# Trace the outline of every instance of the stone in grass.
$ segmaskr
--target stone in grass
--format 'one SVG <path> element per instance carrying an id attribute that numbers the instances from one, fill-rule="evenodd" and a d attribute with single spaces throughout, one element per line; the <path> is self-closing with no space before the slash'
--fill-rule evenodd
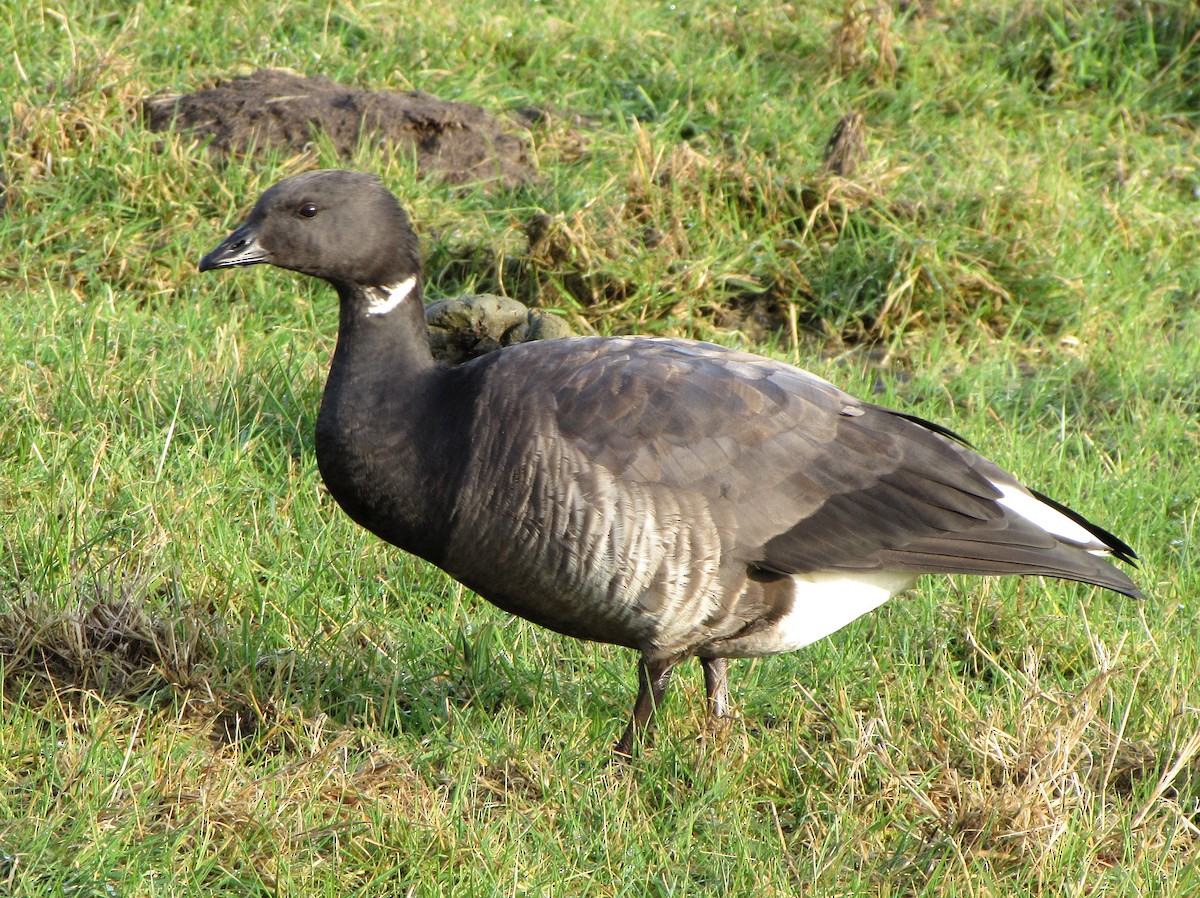
<path id="1" fill-rule="evenodd" d="M 174 128 L 208 140 L 208 150 L 220 155 L 253 153 L 271 148 L 309 153 L 318 139 L 327 139 L 340 157 L 350 159 L 361 140 L 371 140 L 395 153 L 415 154 L 418 170 L 424 175 L 436 175 L 452 185 L 488 180 L 508 188 L 530 181 L 535 173 L 526 143 L 520 136 L 505 130 L 505 123 L 478 106 L 459 102 L 449 102 L 422 91 L 366 91 L 319 76 L 307 77 L 286 70 L 264 69 L 247 76 L 220 81 L 210 89 L 187 94 L 159 94 L 143 100 L 143 114 L 148 127 L 155 132 Z"/>
<path id="2" fill-rule="evenodd" d="M 508 345 L 573 335 L 570 327 L 560 318 L 543 310 L 530 308 L 511 298 L 487 294 L 449 298 L 433 302 L 426 307 L 426 316 L 430 332 L 430 343 L 435 359 L 453 366 Z"/>

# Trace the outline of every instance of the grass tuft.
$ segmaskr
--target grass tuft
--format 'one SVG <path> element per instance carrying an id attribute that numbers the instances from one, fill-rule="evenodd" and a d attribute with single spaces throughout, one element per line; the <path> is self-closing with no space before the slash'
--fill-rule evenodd
<path id="1" fill-rule="evenodd" d="M 0 609 L 0 658 L 8 687 L 19 691 L 28 699 L 34 691 L 95 693 L 101 697 L 135 701 L 167 689 L 184 691 L 207 679 L 206 669 L 216 658 L 214 642 L 222 637 L 219 620 L 201 618 L 175 595 L 163 611 L 150 611 L 161 602 L 152 594 L 171 587 L 165 584 L 154 589 L 144 576 L 113 582 L 96 579 L 74 584 L 74 597 L 66 603 L 59 597 L 51 598 L 28 592 Z"/>

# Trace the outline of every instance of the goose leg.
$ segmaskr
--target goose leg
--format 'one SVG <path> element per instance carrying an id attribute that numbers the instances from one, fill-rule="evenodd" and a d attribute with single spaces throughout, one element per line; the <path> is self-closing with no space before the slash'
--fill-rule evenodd
<path id="1" fill-rule="evenodd" d="M 616 755 L 628 758 L 632 756 L 634 745 L 641 742 L 647 734 L 652 724 L 655 711 L 662 699 L 670 679 L 671 673 L 679 658 L 672 658 L 649 661 L 643 657 L 639 664 L 639 688 L 631 720 L 622 736 L 614 746 Z"/>
<path id="2" fill-rule="evenodd" d="M 705 685 L 709 706 L 710 716 L 714 719 L 721 719 L 729 716 L 729 704 L 727 671 L 728 663 L 726 658 L 700 658 L 704 675 Z"/>

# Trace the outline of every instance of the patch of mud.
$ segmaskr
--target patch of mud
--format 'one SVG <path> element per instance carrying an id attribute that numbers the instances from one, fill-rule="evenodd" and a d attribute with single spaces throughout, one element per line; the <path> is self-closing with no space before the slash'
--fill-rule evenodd
<path id="1" fill-rule="evenodd" d="M 438 176 L 451 185 L 490 180 L 508 188 L 530 181 L 536 174 L 525 142 L 520 136 L 505 130 L 504 122 L 479 107 L 466 103 L 445 101 L 423 91 L 366 91 L 319 76 L 307 77 L 283 70 L 265 69 L 248 76 L 220 81 L 212 88 L 188 94 L 159 94 L 143 100 L 143 116 L 151 131 L 181 130 L 208 141 L 209 150 L 222 155 L 251 153 L 268 148 L 310 152 L 319 135 L 330 142 L 340 156 L 350 159 L 361 139 L 370 139 L 394 153 L 415 153 L 420 173 Z"/>
<path id="2" fill-rule="evenodd" d="M 447 364 L 458 364 L 506 346 L 524 342 L 568 336 L 572 334 L 570 327 L 559 317 L 539 309 L 531 309 L 511 298 L 486 294 L 444 299 L 427 305 L 426 316 L 430 332 L 430 342 L 435 358 Z"/>

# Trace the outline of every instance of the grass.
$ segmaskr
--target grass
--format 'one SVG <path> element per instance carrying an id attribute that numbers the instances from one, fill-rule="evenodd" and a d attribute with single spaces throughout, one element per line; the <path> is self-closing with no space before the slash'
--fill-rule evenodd
<path id="1" fill-rule="evenodd" d="M 560 8 L 513 4 L 131 4 L 118 14 L 84 0 L 1 10 L 5 210 L 0 222 L 0 516 L 0 888 L 13 895 L 520 894 L 589 895 L 1181 895 L 1200 889 L 1197 561 L 1200 247 L 1200 19 L 1186 3 L 815 4 L 579 3 Z M 1074 585 L 1037 581 L 935 580 L 800 654 L 735 666 L 736 721 L 725 734 L 706 733 L 698 671 L 685 670 L 663 711 L 657 744 L 628 769 L 602 763 L 632 703 L 634 661 L 626 651 L 574 642 L 509 619 L 434 571 L 357 530 L 322 492 L 310 437 L 336 314 L 327 290 L 269 270 L 216 279 L 194 265 L 270 182 L 306 167 L 339 163 L 377 170 L 403 196 L 423 235 L 431 297 L 497 289 L 560 312 L 579 330 L 684 334 L 755 347 L 954 428 L 1033 484 L 1113 529 L 1140 552 L 1144 604 Z M 374 88 L 418 88 L 501 111 L 532 105 L 548 113 L 528 134 L 542 177 L 511 193 L 447 188 L 365 145 L 348 164 L 329 152 L 220 163 L 181 136 L 146 133 L 136 115 L 141 98 L 271 64 Z M 862 152 L 838 175 L 824 148 L 839 119 L 860 114 Z"/>

